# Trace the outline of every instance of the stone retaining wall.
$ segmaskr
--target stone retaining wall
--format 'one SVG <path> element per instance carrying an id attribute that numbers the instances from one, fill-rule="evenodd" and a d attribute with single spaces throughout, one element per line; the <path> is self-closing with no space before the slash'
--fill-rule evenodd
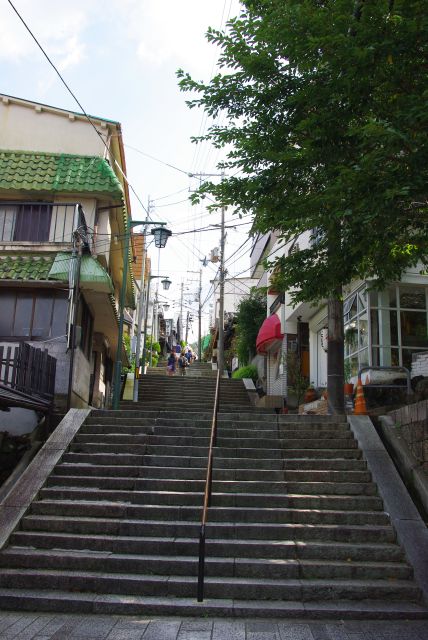
<path id="1" fill-rule="evenodd" d="M 428 473 L 428 401 L 425 400 L 414 404 L 407 405 L 395 411 L 388 413 L 395 424 L 400 427 L 400 434 L 405 441 L 411 451 L 426 473 Z"/>

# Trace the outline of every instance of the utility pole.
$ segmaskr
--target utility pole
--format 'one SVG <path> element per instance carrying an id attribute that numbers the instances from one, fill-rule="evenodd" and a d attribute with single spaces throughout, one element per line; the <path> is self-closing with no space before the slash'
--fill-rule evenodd
<path id="1" fill-rule="evenodd" d="M 221 372 L 220 375 L 223 376 L 224 366 L 224 295 L 225 273 L 224 265 L 225 245 L 225 207 L 221 206 L 221 230 L 220 253 L 220 271 L 219 275 L 220 279 L 220 292 L 219 315 L 218 346 L 218 368 Z M 222 173 L 222 180 L 224 176 L 224 173 Z"/>
<path id="2" fill-rule="evenodd" d="M 202 304 L 201 298 L 202 292 L 202 268 L 200 268 L 199 286 L 198 295 L 198 358 L 201 363 L 202 358 L 201 339 L 201 326 Z"/>
<path id="3" fill-rule="evenodd" d="M 67 346 L 71 350 L 70 354 L 69 373 L 67 401 L 67 412 L 71 407 L 74 366 L 77 333 L 76 328 L 80 295 L 80 277 L 82 253 L 82 240 L 79 223 L 80 219 L 80 207 L 76 204 L 73 226 L 73 244 L 72 255 L 70 260 L 69 271 L 70 300 L 68 320 L 69 332 L 69 341 Z"/>
<path id="4" fill-rule="evenodd" d="M 136 359 L 135 364 L 133 398 L 134 403 L 138 401 L 138 384 L 140 365 L 141 339 L 143 322 L 145 278 L 145 270 L 147 251 L 146 243 L 147 241 L 147 223 L 149 220 L 151 204 L 150 197 L 148 199 L 147 211 L 145 223 L 143 230 L 142 264 L 142 268 L 140 282 L 140 292 L 137 325 Z M 144 342 L 146 338 L 144 333 Z M 143 370 L 145 365 L 143 361 Z"/>
<path id="5" fill-rule="evenodd" d="M 180 341 L 184 338 L 183 337 L 182 333 L 184 328 L 183 325 L 183 308 L 184 288 L 184 281 L 182 281 L 181 285 L 180 306 L 180 333 L 179 337 Z"/>
<path id="6" fill-rule="evenodd" d="M 220 269 L 219 271 L 220 283 L 219 326 L 217 347 L 218 353 L 217 361 L 222 377 L 224 369 L 224 289 L 225 273 L 224 264 L 225 242 L 225 208 L 222 204 L 221 211 L 221 232 L 220 255 Z M 196 177 L 220 177 L 223 181 L 226 173 L 222 170 L 221 174 L 206 174 L 202 173 L 198 174 L 192 174 Z M 200 337 L 199 339 L 199 350 L 200 348 Z M 200 308 L 198 313 L 201 314 Z M 199 316 L 199 324 L 200 322 L 200 315 Z"/>

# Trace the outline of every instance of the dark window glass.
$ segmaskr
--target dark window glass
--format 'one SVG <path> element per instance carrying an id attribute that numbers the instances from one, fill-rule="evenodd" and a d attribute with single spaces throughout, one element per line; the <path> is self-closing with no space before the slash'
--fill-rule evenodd
<path id="1" fill-rule="evenodd" d="M 67 298 L 60 297 L 56 297 L 54 303 L 53 315 L 52 320 L 52 324 L 51 337 L 58 337 L 66 335 L 66 327 L 68 306 L 68 302 Z"/>
<path id="2" fill-rule="evenodd" d="M 412 356 L 417 353 L 418 353 L 422 352 L 420 350 L 410 349 L 402 349 L 402 365 L 410 370 L 411 370 L 412 364 Z"/>
<path id="3" fill-rule="evenodd" d="M 397 311 L 393 310 L 395 311 L 390 311 L 390 324 L 391 340 L 391 344 L 393 345 L 397 345 L 399 344 L 398 335 Z"/>
<path id="4" fill-rule="evenodd" d="M 378 311 L 376 310 L 371 310 L 370 314 L 371 316 L 371 328 L 372 344 L 379 344 L 379 332 Z"/>
<path id="5" fill-rule="evenodd" d="M 38 293 L 35 299 L 33 323 L 31 333 L 32 337 L 50 337 L 51 333 L 50 332 L 52 316 L 53 300 L 52 295 L 45 293 Z"/>
<path id="6" fill-rule="evenodd" d="M 16 296 L 13 294 L 6 292 L 0 292 L 0 306 L 1 310 L 0 315 L 0 336 L 6 337 L 10 337 L 12 334 L 12 330 L 14 315 Z"/>
<path id="7" fill-rule="evenodd" d="M 80 299 L 79 311 L 81 330 L 81 334 L 80 347 L 83 352 L 89 361 L 91 355 L 92 347 L 92 341 L 93 319 L 89 309 L 82 296 Z"/>
<path id="8" fill-rule="evenodd" d="M 52 206 L 43 204 L 35 204 L 33 205 L 23 205 L 19 207 L 16 215 L 13 240 L 16 241 L 32 241 L 37 242 L 49 240 L 49 236 L 51 217 Z"/>
<path id="9" fill-rule="evenodd" d="M 13 331 L 13 335 L 17 337 L 30 337 L 33 306 L 33 295 L 30 293 L 17 293 L 17 298 Z"/>
<path id="10" fill-rule="evenodd" d="M 414 311 L 403 311 L 400 313 L 401 321 L 401 341 L 403 346 L 428 347 L 427 324 L 427 320 L 426 313 Z"/>

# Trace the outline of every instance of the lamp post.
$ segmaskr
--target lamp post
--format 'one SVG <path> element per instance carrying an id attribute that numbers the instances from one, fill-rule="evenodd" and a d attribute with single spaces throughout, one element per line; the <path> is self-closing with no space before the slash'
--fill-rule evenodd
<path id="1" fill-rule="evenodd" d="M 119 321 L 118 340 L 114 372 L 113 387 L 113 409 L 118 409 L 120 397 L 120 385 L 122 369 L 122 349 L 124 318 L 124 313 L 128 273 L 129 251 L 131 229 L 136 226 L 144 225 L 146 230 L 147 225 L 158 225 L 152 232 L 155 238 L 155 245 L 161 248 L 165 246 L 167 239 L 171 235 L 171 231 L 165 228 L 166 223 L 162 222 L 136 221 L 132 221 L 128 215 L 125 236 L 125 244 L 123 260 L 123 268 L 122 283 L 120 292 L 119 309 Z"/>

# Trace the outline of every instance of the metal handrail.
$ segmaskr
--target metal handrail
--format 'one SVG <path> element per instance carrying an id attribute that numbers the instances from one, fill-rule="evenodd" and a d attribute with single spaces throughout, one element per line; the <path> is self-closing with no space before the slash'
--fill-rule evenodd
<path id="1" fill-rule="evenodd" d="M 197 601 L 202 603 L 204 596 L 205 559 L 205 530 L 208 512 L 208 508 L 211 504 L 212 475 L 213 459 L 213 450 L 216 445 L 217 437 L 217 418 L 220 395 L 220 386 L 221 372 L 219 368 L 217 372 L 214 406 L 211 427 L 211 431 L 209 448 L 207 466 L 207 471 L 204 495 L 204 500 L 199 537 L 199 553 L 198 574 Z"/>

